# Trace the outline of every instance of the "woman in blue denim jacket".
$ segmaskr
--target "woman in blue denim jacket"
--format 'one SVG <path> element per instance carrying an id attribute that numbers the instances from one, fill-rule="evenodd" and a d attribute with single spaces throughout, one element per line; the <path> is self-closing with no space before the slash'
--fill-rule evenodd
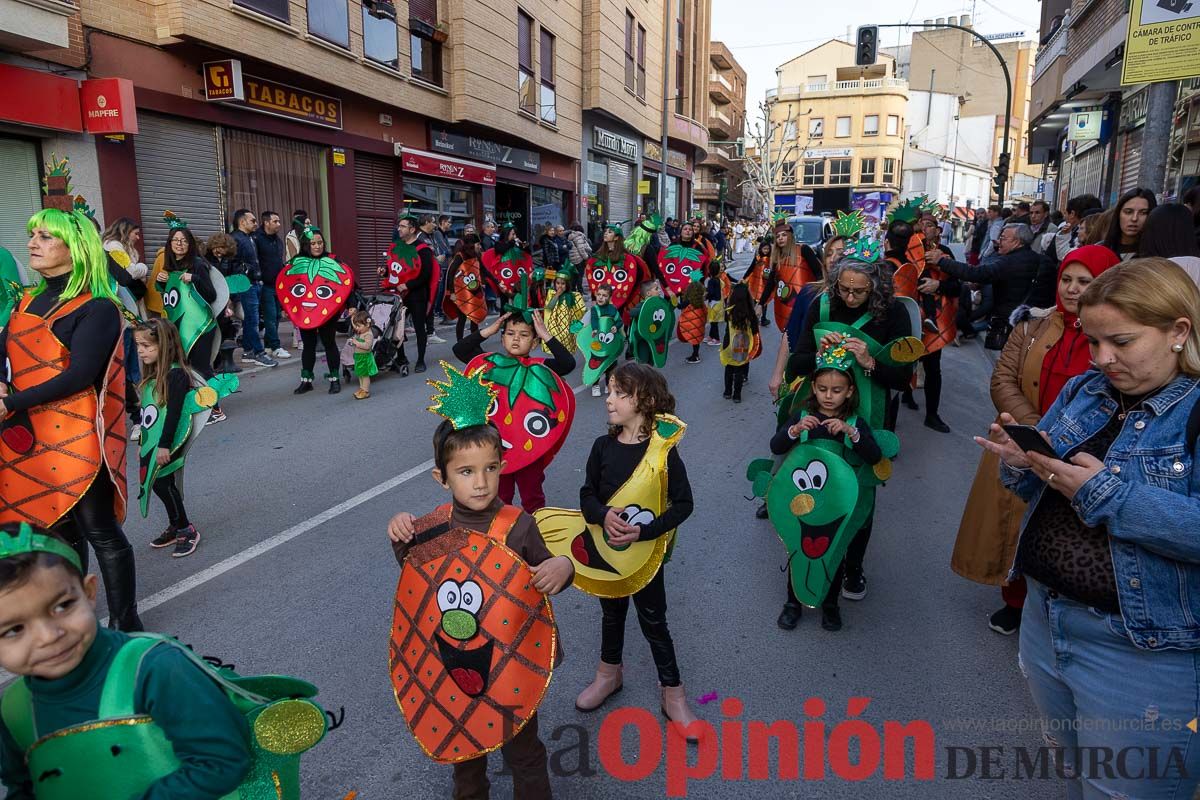
<path id="1" fill-rule="evenodd" d="M 992 441 L 978 436 L 975 442 L 1001 456 L 1003 484 L 1029 503 L 1010 577 L 1023 573 L 1030 588 L 1020 638 L 1020 665 L 1045 722 L 1044 735 L 1069 780 L 1068 797 L 1191 798 L 1200 783 L 1200 739 L 1185 726 L 1200 714 L 1200 464 L 1195 464 L 1200 413 L 1200 291 L 1181 269 L 1166 259 L 1140 259 L 1099 276 L 1081 297 L 1079 315 L 1096 368 L 1070 381 L 1038 425 L 1059 459 L 1023 451 L 995 424 Z"/>

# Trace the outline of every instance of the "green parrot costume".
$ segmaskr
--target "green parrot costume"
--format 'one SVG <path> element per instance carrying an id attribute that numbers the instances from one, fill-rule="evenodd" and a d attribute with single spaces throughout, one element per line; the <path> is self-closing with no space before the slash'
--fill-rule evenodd
<path id="1" fill-rule="evenodd" d="M 580 350 L 586 357 L 582 368 L 583 385 L 593 386 L 618 359 L 625 348 L 625 335 L 620 313 L 613 305 L 609 304 L 602 310 L 594 304 L 587 314 L 588 324 L 579 329 L 577 335 L 577 343 Z"/>
<path id="2" fill-rule="evenodd" d="M 239 384 L 238 376 L 230 374 L 219 374 L 189 391 L 185 397 L 181 414 L 173 439 L 169 446 L 171 458 L 167 465 L 159 466 L 155 457 L 161 441 L 166 417 L 166 407 L 160 408 L 155 398 L 156 379 L 145 380 L 141 395 L 141 419 L 142 433 L 139 445 L 140 467 L 140 486 L 139 505 L 142 516 L 147 517 L 152 485 L 158 479 L 182 469 L 188 452 L 195 439 L 204 428 L 213 407 L 223 398 L 237 391 Z M 195 382 L 196 377 L 189 371 Z"/>
<path id="3" fill-rule="evenodd" d="M 804 430 L 775 473 L 772 459 L 757 459 L 747 468 L 747 478 L 752 482 L 755 496 L 765 498 L 769 517 L 787 551 L 791 586 L 801 604 L 817 608 L 827 595 L 850 542 L 874 512 L 875 488 L 891 475 L 891 460 L 899 453 L 899 441 L 894 433 L 872 425 L 872 434 L 884 457 L 875 465 L 867 464 L 853 452 L 850 439 L 810 438 L 809 432 Z M 855 378 L 855 359 L 840 343 L 819 353 L 816 370 L 837 369 Z M 863 377 L 855 382 L 861 400 L 869 378 Z M 860 417 L 856 414 L 845 421 L 854 428 Z"/>
<path id="4" fill-rule="evenodd" d="M 636 317 L 631 324 L 629 334 L 631 348 L 637 361 L 659 368 L 665 367 L 668 347 L 675 325 L 675 311 L 670 302 L 662 296 L 650 296 L 641 303 Z"/>
<path id="5" fill-rule="evenodd" d="M 0 718 L 17 747 L 25 753 L 37 800 L 108 800 L 140 796 L 154 783 L 182 766 L 169 740 L 150 714 L 136 712 L 138 672 L 148 652 L 156 647 L 175 647 L 217 684 L 245 718 L 251 735 L 252 765 L 240 787 L 219 800 L 300 800 L 299 756 L 321 741 L 329 728 L 324 709 L 311 699 L 317 695 L 316 687 L 300 679 L 277 675 L 241 676 L 228 667 L 216 668 L 174 640 L 157 634 L 135 633 L 122 645 L 108 666 L 95 719 L 57 731 L 39 731 L 27 677 L 11 682 L 0 699 Z M 17 536 L 0 536 L 0 559 L 28 553 L 47 552 L 66 559 L 79 569 L 81 563 L 72 548 L 57 539 L 34 533 L 30 525 L 22 523 Z"/>

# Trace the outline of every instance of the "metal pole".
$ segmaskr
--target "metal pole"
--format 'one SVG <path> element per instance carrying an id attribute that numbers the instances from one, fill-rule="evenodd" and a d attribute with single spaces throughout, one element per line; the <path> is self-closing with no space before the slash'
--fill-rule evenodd
<path id="1" fill-rule="evenodd" d="M 931 68 L 930 73 L 929 89 L 927 103 L 927 113 L 926 128 L 928 128 L 931 123 L 932 109 L 932 97 L 934 89 L 934 78 L 936 70 Z"/>
<path id="2" fill-rule="evenodd" d="M 673 25 L 672 14 L 673 0 L 666 0 L 665 4 L 666 12 L 666 18 L 664 22 L 664 40 L 662 128 L 661 149 L 660 157 L 661 161 L 657 195 L 658 213 L 665 220 L 669 215 L 664 212 L 665 186 L 667 175 L 669 126 L 670 78 L 672 60 L 671 55 L 671 29 Z M 680 216 L 685 218 L 687 212 L 683 212 Z"/>
<path id="3" fill-rule="evenodd" d="M 1141 148 L 1141 159 L 1138 178 L 1138 186 L 1151 189 L 1160 197 L 1165 189 L 1165 173 L 1178 85 L 1175 80 L 1151 84 L 1148 90 L 1146 117 Z"/>
<path id="4" fill-rule="evenodd" d="M 987 39 L 972 28 L 953 24 L 933 25 L 933 27 L 954 29 L 966 32 L 977 39 L 989 48 L 1000 64 L 1005 81 L 1006 89 L 1005 122 L 1004 136 L 1002 150 L 1003 154 L 1010 154 L 1009 143 L 1011 128 L 1012 89 L 1012 80 L 1006 63 L 996 47 Z M 883 28 L 890 27 L 907 28 L 922 28 L 926 26 L 909 23 L 895 23 L 893 24 L 881 24 L 876 27 Z M 998 202 L 1003 203 L 1007 179 L 1000 182 Z"/>
<path id="5" fill-rule="evenodd" d="M 954 214 L 955 204 L 954 193 L 956 181 L 957 159 L 957 154 L 959 139 L 959 126 L 962 113 L 955 115 L 956 126 L 955 127 L 955 138 L 954 151 L 952 165 L 952 176 L 949 199 L 951 218 Z M 961 112 L 961 105 L 959 111 Z"/>

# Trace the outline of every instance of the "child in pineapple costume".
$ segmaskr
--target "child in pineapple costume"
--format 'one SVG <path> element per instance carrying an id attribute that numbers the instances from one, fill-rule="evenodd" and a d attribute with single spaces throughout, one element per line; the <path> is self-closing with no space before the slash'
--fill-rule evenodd
<path id="1" fill-rule="evenodd" d="M 346 306 L 354 287 L 353 270 L 330 253 L 322 231 L 314 226 L 307 226 L 300 240 L 300 250 L 280 272 L 276 280 L 276 295 L 281 307 L 301 333 L 303 347 L 301 359 L 301 381 L 294 394 L 312 392 L 318 340 L 324 348 L 328 369 L 329 394 L 339 393 L 341 389 L 339 369 L 340 357 L 336 342 L 337 322 Z"/>
<path id="2" fill-rule="evenodd" d="M 591 387 L 591 396 L 601 397 L 601 385 L 607 391 L 612 370 L 625 347 L 625 335 L 620 312 L 611 302 L 612 288 L 606 284 L 601 284 L 592 291 L 593 303 L 586 316 L 586 324 L 578 331 L 577 344 L 584 358 L 582 374 L 583 385 Z"/>
<path id="3" fill-rule="evenodd" d="M 500 432 L 505 450 L 504 469 L 500 479 L 499 497 L 506 503 L 511 503 L 519 489 L 523 509 L 531 513 L 545 505 L 543 486 L 546 467 L 565 441 L 574 417 L 574 393 L 561 378 L 574 370 L 575 360 L 571 353 L 549 333 L 539 311 L 531 310 L 528 304 L 528 279 L 522 278 L 520 290 L 494 323 L 456 343 L 452 352 L 465 363 L 468 375 L 480 372 L 497 386 L 498 400 L 490 419 Z M 492 353 L 484 351 L 482 342 L 498 332 L 502 333 L 502 352 Z M 547 345 L 553 357 L 546 359 L 529 356 L 540 341 Z"/>
<path id="4" fill-rule="evenodd" d="M 761 354 L 761 342 L 758 317 L 748 287 L 744 282 L 732 286 L 730 297 L 725 306 L 725 316 L 726 326 L 720 356 L 724 369 L 724 398 L 731 399 L 735 403 L 742 403 L 741 392 L 749 372 L 749 364 Z"/>
<path id="5" fill-rule="evenodd" d="M 32 634 L 0 637 L 0 667 L 21 676 L 4 690 L 0 705 L 0 774 L 12 800 L 109 800 L 138 797 L 147 800 L 239 800 L 243 798 L 300 799 L 299 755 L 321 741 L 328 727 L 325 712 L 311 700 L 317 689 L 304 681 L 282 676 L 241 677 L 228 668 L 216 669 L 173 640 L 157 634 L 128 634 L 99 627 L 95 611 L 97 578 L 84 574 L 74 549 L 53 534 L 24 523 L 0 527 L 0 629 L 55 630 L 58 635 L 48 644 Z"/>
<path id="6" fill-rule="evenodd" d="M 147 516 L 151 491 L 161 500 L 168 515 L 168 526 L 150 545 L 155 548 L 173 547 L 173 557 L 185 557 L 195 551 L 201 535 L 189 519 L 184 503 L 181 486 L 184 462 L 191 445 L 202 430 L 218 400 L 236 390 L 238 383 L 237 375 L 221 375 L 205 381 L 187 367 L 178 333 L 166 320 L 153 318 L 138 325 L 134 333 L 137 354 L 145 369 L 145 376 L 141 384 L 141 422 L 143 431 L 139 444 L 140 466 L 139 478 L 140 486 L 139 505 L 142 516 Z"/>
<path id="7" fill-rule="evenodd" d="M 895 435 L 885 430 L 873 433 L 868 423 L 857 414 L 859 396 L 854 383 L 854 359 L 841 340 L 820 351 L 807 398 L 770 441 L 771 451 L 777 456 L 788 454 L 772 478 L 770 460 L 754 461 L 747 472 L 758 495 L 766 497 L 770 518 L 787 550 L 789 575 L 787 600 L 776 624 L 787 631 L 796 628 L 804 605 L 822 608 L 822 628 L 834 632 L 843 627 L 838 604 L 844 576 L 844 555 L 852 539 L 868 522 L 874 510 L 874 487 L 890 473 L 890 460 L 899 450 Z"/>
<path id="8" fill-rule="evenodd" d="M 544 316 L 545 324 L 553 339 L 573 353 L 577 347 L 577 336 L 586 308 L 580 293 L 570 290 L 577 276 L 573 266 L 567 263 L 557 269 L 553 284 L 553 288 L 547 295 Z M 548 349 L 548 345 L 544 341 L 542 345 Z"/>
<path id="9" fill-rule="evenodd" d="M 498 430 L 488 423 L 488 407 L 497 401 L 497 389 L 481 375 L 466 376 L 443 362 L 448 382 L 430 381 L 439 391 L 430 410 L 446 418 L 433 434 L 434 479 L 452 494 L 452 502 L 419 519 L 408 513 L 396 514 L 389 523 L 388 534 L 401 569 L 396 593 L 389 661 L 395 699 L 420 748 L 435 762 L 453 764 L 454 798 L 488 798 L 487 754 L 500 748 L 513 778 L 513 797 L 525 800 L 550 800 L 546 749 L 539 737 L 537 711 L 561 656 L 549 595 L 562 591 L 574 578 L 571 560 L 550 554 L 530 517 L 519 509 L 503 503 L 498 496 L 504 451 Z"/>
<path id="10" fill-rule="evenodd" d="M 655 663 L 662 692 L 662 712 L 672 721 L 687 726 L 696 720 L 687 702 L 667 621 L 664 564 L 669 557 L 677 528 L 693 513 L 693 497 L 686 470 L 676 447 L 687 426 L 673 414 L 676 403 L 660 370 L 643 364 L 625 363 L 615 370 L 606 404 L 609 432 L 594 441 L 586 466 L 584 483 L 580 490 L 581 511 L 547 508 L 534 514 L 550 552 L 569 556 L 575 564 L 575 587 L 600 598 L 602 612 L 600 661 L 594 681 L 577 696 L 576 709 L 593 712 L 622 687 L 622 658 L 626 620 L 631 598 Z M 691 741 L 696 737 L 685 728 L 684 734 Z"/>
<path id="11" fill-rule="evenodd" d="M 700 362 L 700 346 L 704 340 L 704 334 L 708 311 L 705 301 L 705 288 L 703 282 L 703 272 L 697 268 L 690 273 L 690 282 L 681 294 L 681 306 L 677 333 L 679 340 L 692 345 L 692 353 L 684 361 L 688 364 L 696 364 Z"/>

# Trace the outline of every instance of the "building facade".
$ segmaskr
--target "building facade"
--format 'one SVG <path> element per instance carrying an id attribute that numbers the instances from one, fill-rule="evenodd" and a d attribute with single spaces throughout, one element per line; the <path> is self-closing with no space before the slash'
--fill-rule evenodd
<path id="1" fill-rule="evenodd" d="M 991 181 L 993 173 L 996 117 L 987 115 L 967 116 L 961 112 L 965 104 L 961 96 L 910 89 L 908 109 L 907 149 L 904 156 L 902 197 L 925 195 L 944 206 L 960 219 L 971 218 L 974 210 L 988 205 L 992 190 Z"/>
<path id="2" fill-rule="evenodd" d="M 732 142 L 744 137 L 746 106 L 746 73 L 723 42 L 712 42 L 710 48 L 710 73 L 708 77 L 708 93 L 709 99 L 708 130 L 711 142 Z M 708 156 L 699 166 L 696 177 L 695 194 L 697 202 L 707 215 L 734 218 L 742 212 L 744 169 L 739 159 L 737 146 L 729 144 L 717 145 L 712 143 Z"/>
<path id="3" fill-rule="evenodd" d="M 778 86 L 767 93 L 772 136 L 766 160 L 776 178 L 775 207 L 800 212 L 861 208 L 870 216 L 877 216 L 900 191 L 909 84 L 895 76 L 895 59 L 882 53 L 877 63 L 868 67 L 856 67 L 854 47 L 843 41 L 831 40 L 778 67 Z"/>

